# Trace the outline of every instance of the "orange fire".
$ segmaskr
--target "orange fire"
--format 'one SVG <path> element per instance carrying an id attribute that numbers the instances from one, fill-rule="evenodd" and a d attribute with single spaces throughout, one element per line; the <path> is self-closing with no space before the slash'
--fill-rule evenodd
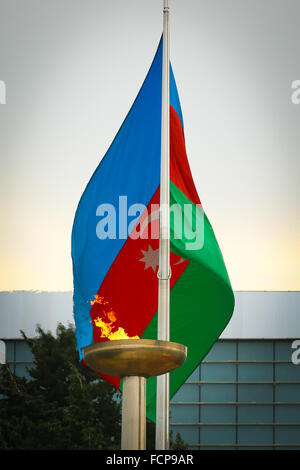
<path id="1" fill-rule="evenodd" d="M 107 338 L 110 340 L 135 339 L 140 339 L 139 336 L 134 336 L 130 337 L 122 327 L 120 327 L 116 330 L 114 324 L 117 319 L 115 312 L 111 309 L 105 312 L 105 316 L 110 321 L 105 321 L 99 317 L 94 320 L 94 324 L 101 329 L 101 338 Z M 91 301 L 91 305 L 98 303 L 103 305 L 107 305 L 108 303 L 103 297 L 96 295 L 94 301 Z"/>
<path id="2" fill-rule="evenodd" d="M 103 305 L 108 304 L 108 302 L 104 300 L 104 297 L 97 295 L 93 296 L 95 297 L 95 300 L 90 302 L 92 306 L 93 305 L 96 303 L 103 304 Z"/>

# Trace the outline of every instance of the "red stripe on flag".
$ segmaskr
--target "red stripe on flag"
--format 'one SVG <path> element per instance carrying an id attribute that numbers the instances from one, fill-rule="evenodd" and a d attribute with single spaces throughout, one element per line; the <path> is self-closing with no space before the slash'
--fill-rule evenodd
<path id="1" fill-rule="evenodd" d="M 158 282 L 157 273 L 158 269 L 159 231 L 159 221 L 157 211 L 159 204 L 159 188 L 158 188 L 136 227 L 137 233 L 144 224 L 144 235 L 148 226 L 150 237 L 152 228 L 152 238 L 139 238 L 135 239 L 129 237 L 111 267 L 101 285 L 90 311 L 93 327 L 94 342 L 107 341 L 102 336 L 103 329 L 95 325 L 100 317 L 110 328 L 112 333 L 116 333 L 120 327 L 131 337 L 136 335 L 140 337 L 158 309 Z M 172 274 L 170 285 L 171 289 L 188 265 L 188 261 L 184 260 L 172 252 L 170 258 Z M 108 381 L 118 388 L 120 382 L 120 378 L 104 376 Z M 150 214 L 154 215 L 154 221 L 149 222 Z"/>
<path id="2" fill-rule="evenodd" d="M 182 125 L 179 116 L 172 106 L 170 106 L 170 179 L 194 204 L 201 204 L 194 182 L 192 176 L 186 152 L 184 133 Z"/>
<path id="3" fill-rule="evenodd" d="M 102 336 L 104 331 L 96 322 L 99 318 L 106 323 L 111 333 L 116 333 L 121 327 L 129 337 L 141 336 L 146 327 L 152 319 L 158 308 L 158 280 L 157 276 L 158 264 L 159 236 L 159 223 L 158 212 L 160 196 L 158 188 L 136 227 L 133 232 L 137 234 L 142 228 L 149 231 L 148 238 L 139 237 L 135 239 L 129 237 L 108 272 L 100 287 L 90 312 L 93 326 L 93 337 L 95 343 L 109 339 Z M 193 180 L 186 153 L 184 134 L 180 119 L 174 108 L 170 106 L 170 179 L 194 204 L 201 204 Z M 172 274 L 169 287 L 172 288 L 189 263 L 172 252 L 170 258 Z M 120 379 L 101 374 L 105 379 L 117 388 L 120 384 Z"/>

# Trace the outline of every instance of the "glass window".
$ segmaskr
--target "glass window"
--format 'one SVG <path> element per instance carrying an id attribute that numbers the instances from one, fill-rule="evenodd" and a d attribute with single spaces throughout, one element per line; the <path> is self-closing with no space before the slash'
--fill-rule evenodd
<path id="1" fill-rule="evenodd" d="M 32 362 L 33 360 L 33 355 L 29 347 L 25 342 L 17 341 L 16 344 L 16 361 L 23 361 Z"/>
<path id="2" fill-rule="evenodd" d="M 221 361 L 236 360 L 236 342 L 234 341 L 229 341 L 225 340 L 227 341 L 220 341 L 216 342 L 204 359 L 204 361 Z"/>
<path id="3" fill-rule="evenodd" d="M 291 357 L 294 350 L 291 347 L 293 340 L 289 340 L 291 341 L 279 341 L 275 342 L 275 360 L 287 361 L 291 361 Z"/>
<path id="4" fill-rule="evenodd" d="M 193 444 L 197 444 L 199 441 L 199 427 L 197 426 L 180 426 L 170 425 L 170 430 L 174 431 L 173 432 L 173 437 L 176 438 L 176 433 L 180 433 L 182 439 L 187 443 L 192 446 Z"/>
<path id="5" fill-rule="evenodd" d="M 232 405 L 226 405 L 201 405 L 200 410 L 200 422 L 207 423 L 235 423 L 236 419 L 236 406 Z"/>
<path id="6" fill-rule="evenodd" d="M 252 381 L 256 382 L 264 381 L 268 381 L 273 382 L 273 364 L 259 364 L 238 364 L 238 380 L 242 382 Z"/>
<path id="7" fill-rule="evenodd" d="M 275 375 L 276 381 L 280 382 L 281 381 L 299 381 L 300 383 L 300 366 L 292 363 L 288 363 L 290 364 L 276 364 L 275 369 Z"/>
<path id="8" fill-rule="evenodd" d="M 275 428 L 275 443 L 278 444 L 299 444 L 300 446 L 300 426 L 279 426 Z"/>
<path id="9" fill-rule="evenodd" d="M 238 443 L 241 444 L 266 445 L 273 443 L 273 430 L 272 426 L 238 426 Z"/>
<path id="10" fill-rule="evenodd" d="M 260 403 L 271 402 L 273 401 L 273 386 L 268 384 L 238 384 L 238 402 L 256 402 Z"/>
<path id="11" fill-rule="evenodd" d="M 275 449 L 286 450 L 300 450 L 300 446 L 296 446 L 290 445 L 288 446 L 282 446 L 278 447 L 280 446 L 276 447 L 275 445 Z"/>
<path id="12" fill-rule="evenodd" d="M 201 369 L 201 381 L 236 381 L 236 368 L 235 364 L 228 364 L 224 363 L 222 364 L 202 364 Z"/>
<path id="13" fill-rule="evenodd" d="M 239 341 L 238 344 L 238 360 L 260 360 L 273 361 L 273 342 L 265 341 Z"/>
<path id="14" fill-rule="evenodd" d="M 171 401 L 170 412 L 170 426 L 174 440 L 178 431 L 190 449 L 272 449 L 274 435 L 279 449 L 300 449 L 300 382 L 300 365 L 294 365 L 291 361 L 292 350 L 291 346 L 293 339 L 275 342 L 262 340 L 248 341 L 218 340 L 199 367 L 195 369 L 186 382 L 177 392 Z M 6 342 L 6 357 L 12 372 L 30 379 L 26 366 L 32 367 L 33 357 L 29 347 L 22 341 L 10 340 Z M 243 361 L 273 361 L 273 352 L 277 361 L 287 361 L 279 364 L 254 362 L 235 363 L 237 359 Z M 206 382 L 225 382 L 223 383 L 192 383 L 201 381 Z M 185 405 L 175 405 L 176 402 L 189 403 Z M 273 384 L 273 379 L 277 382 L 290 382 Z M 273 419 L 278 426 L 272 426 Z M 199 405 L 199 401 L 209 403 Z M 15 364 L 17 360 L 25 363 Z M 282 404 L 273 405 L 274 401 Z M 254 382 L 271 382 L 270 384 Z M 235 446 L 238 439 L 239 446 Z M 240 383 L 235 383 L 238 378 Z"/>
<path id="15" fill-rule="evenodd" d="M 238 423 L 273 423 L 273 405 L 239 405 L 238 410 Z"/>
<path id="16" fill-rule="evenodd" d="M 188 384 L 186 383 L 177 391 L 172 400 L 172 402 L 199 402 L 199 385 L 193 384 Z"/>
<path id="17" fill-rule="evenodd" d="M 15 357 L 14 348 L 15 343 L 12 341 L 6 341 L 6 361 L 8 362 L 15 361 Z"/>
<path id="18" fill-rule="evenodd" d="M 300 404 L 300 384 L 279 384 L 275 386 L 275 401 L 278 402 L 296 402 Z"/>
<path id="19" fill-rule="evenodd" d="M 199 367 L 197 367 L 189 377 L 186 381 L 187 382 L 198 382 L 199 380 Z"/>
<path id="20" fill-rule="evenodd" d="M 232 426 L 201 426 L 200 431 L 200 444 L 234 444 L 236 441 L 236 429 L 234 425 Z"/>
<path id="21" fill-rule="evenodd" d="M 15 374 L 20 377 L 24 377 L 29 380 L 31 379 L 31 378 L 27 370 L 27 367 L 31 367 L 33 365 L 30 363 L 26 363 L 28 364 L 16 364 L 15 369 Z"/>
<path id="22" fill-rule="evenodd" d="M 200 386 L 200 396 L 202 402 L 236 402 L 236 386 L 233 384 L 204 384 Z"/>
<path id="23" fill-rule="evenodd" d="M 275 421 L 278 423 L 299 423 L 300 425 L 300 406 L 295 405 L 276 405 L 275 408 Z"/>
<path id="24" fill-rule="evenodd" d="M 239 446 L 238 449 L 241 450 L 273 450 L 273 447 L 269 446 L 270 447 L 258 445 L 257 446 L 253 445 L 246 445 L 244 446 Z"/>
<path id="25" fill-rule="evenodd" d="M 198 423 L 199 421 L 199 406 L 197 405 L 171 405 L 170 408 L 170 423 Z"/>
<path id="26" fill-rule="evenodd" d="M 200 450 L 198 449 L 204 450 L 235 450 L 235 447 L 230 445 L 208 445 L 206 446 L 202 446 L 197 449 Z"/>

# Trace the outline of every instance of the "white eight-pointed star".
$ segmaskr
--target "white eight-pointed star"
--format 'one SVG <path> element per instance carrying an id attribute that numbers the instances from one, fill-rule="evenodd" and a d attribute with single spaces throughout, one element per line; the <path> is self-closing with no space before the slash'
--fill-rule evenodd
<path id="1" fill-rule="evenodd" d="M 159 249 L 153 250 L 151 246 L 152 245 L 149 245 L 148 250 L 149 251 L 141 250 L 144 256 L 138 261 L 141 261 L 145 263 L 145 267 L 144 268 L 145 270 L 151 267 L 155 274 L 156 269 L 159 264 Z"/>

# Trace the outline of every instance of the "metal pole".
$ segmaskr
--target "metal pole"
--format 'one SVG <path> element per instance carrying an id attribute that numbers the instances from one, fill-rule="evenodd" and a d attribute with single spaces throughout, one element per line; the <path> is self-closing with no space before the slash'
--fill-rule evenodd
<path id="1" fill-rule="evenodd" d="M 158 306 L 158 340 L 162 340 L 169 341 L 170 337 L 169 329 L 170 295 L 170 216 L 169 208 L 170 202 L 170 128 L 169 83 L 169 16 L 169 0 L 164 0 L 163 17 L 163 48 L 162 93 L 162 113 L 161 136 L 161 170 L 160 193 L 160 232 L 159 255 L 159 269 L 158 273 L 159 283 Z M 157 377 L 156 423 L 156 449 L 161 450 L 169 450 L 169 374 L 165 374 Z"/>
<path id="2" fill-rule="evenodd" d="M 121 445 L 122 450 L 146 450 L 146 378 L 138 376 L 125 376 L 123 380 L 122 409 L 122 422 Z"/>

